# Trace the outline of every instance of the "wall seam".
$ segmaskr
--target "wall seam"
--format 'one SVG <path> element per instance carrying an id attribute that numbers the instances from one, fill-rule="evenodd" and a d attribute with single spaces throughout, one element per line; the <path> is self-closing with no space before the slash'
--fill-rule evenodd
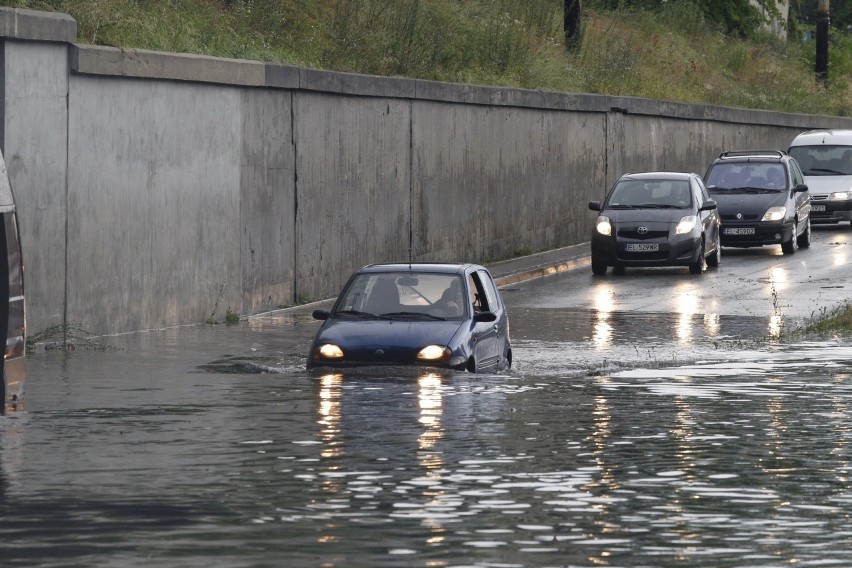
<path id="1" fill-rule="evenodd" d="M 291 149 L 293 160 L 293 217 L 292 221 L 293 233 L 293 278 L 292 301 L 298 304 L 300 282 L 299 281 L 299 245 L 298 231 L 299 207 L 299 194 L 297 136 L 295 118 L 295 105 L 296 97 L 293 91 L 289 91 L 290 104 Z"/>
<path id="2" fill-rule="evenodd" d="M 70 216 L 69 212 L 70 196 L 69 178 L 70 156 L 70 84 L 71 78 L 70 59 L 70 44 L 66 44 L 69 56 L 66 60 L 65 91 L 66 112 L 65 153 L 64 182 L 65 202 L 64 207 L 65 219 L 64 234 L 64 271 L 62 328 L 63 332 L 63 346 L 67 346 L 68 338 L 69 296 L 69 280 L 68 276 L 69 258 L 69 236 Z"/>
<path id="3" fill-rule="evenodd" d="M 413 216 L 414 182 L 414 173 L 413 169 L 414 165 L 413 158 L 414 151 L 413 128 L 413 101 L 409 100 L 409 157 L 408 171 L 409 179 L 409 208 L 409 232 L 408 239 L 409 263 L 413 261 L 413 254 L 414 234 L 413 230 L 414 220 Z"/>

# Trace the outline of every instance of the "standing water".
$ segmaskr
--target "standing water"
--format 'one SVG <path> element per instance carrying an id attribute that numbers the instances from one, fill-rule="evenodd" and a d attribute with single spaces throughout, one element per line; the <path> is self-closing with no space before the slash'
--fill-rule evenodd
<path id="1" fill-rule="evenodd" d="M 852 542 L 851 493 L 848 482 L 852 435 L 852 346 L 844 340 L 790 346 L 713 344 L 726 322 L 708 328 L 699 315 L 686 352 L 670 333 L 648 334 L 644 342 L 629 341 L 631 326 L 647 327 L 639 315 L 609 318 L 602 328 L 594 312 L 513 308 L 508 291 L 516 364 L 510 373 L 488 376 L 393 369 L 310 375 L 304 369 L 304 355 L 318 323 L 300 311 L 252 319 L 233 326 L 196 326 L 107 338 L 101 348 L 30 355 L 24 410 L 0 417 L 0 554 L 3 566 L 501 566 L 714 566 L 847 565 Z"/>

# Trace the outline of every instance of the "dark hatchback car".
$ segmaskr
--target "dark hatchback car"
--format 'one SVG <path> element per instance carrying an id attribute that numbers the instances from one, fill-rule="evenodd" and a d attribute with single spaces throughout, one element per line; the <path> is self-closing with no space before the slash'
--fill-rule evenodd
<path id="1" fill-rule="evenodd" d="M 368 265 L 356 271 L 350 278 L 330 311 L 315 310 L 312 317 L 324 322 L 318 331 L 308 353 L 307 368 L 383 365 L 425 366 L 467 370 L 473 372 L 503 370 L 511 366 L 512 356 L 507 313 L 494 281 L 486 268 L 473 264 L 417 263 Z"/>
<path id="2" fill-rule="evenodd" d="M 797 161 L 783 151 L 778 150 L 762 151 L 724 152 L 709 166 L 705 179 L 708 190 L 717 203 L 722 222 L 721 235 L 722 245 L 726 247 L 754 247 L 781 243 L 784 254 L 793 254 L 800 248 L 810 247 L 811 238 L 810 195 Z"/>
<path id="3" fill-rule="evenodd" d="M 610 265 L 619 272 L 627 267 L 662 266 L 688 266 L 691 273 L 702 273 L 708 265 L 714 267 L 720 265 L 719 220 L 715 203 L 710 197 L 699 176 L 692 173 L 648 172 L 623 175 L 611 190 L 603 204 L 597 201 L 589 202 L 589 209 L 600 212 L 592 232 L 591 245 L 592 270 L 595 275 L 604 275 Z"/>

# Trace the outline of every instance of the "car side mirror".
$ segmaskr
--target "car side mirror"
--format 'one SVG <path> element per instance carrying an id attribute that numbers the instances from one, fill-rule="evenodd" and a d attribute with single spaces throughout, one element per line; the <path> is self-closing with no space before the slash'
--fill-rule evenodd
<path id="1" fill-rule="evenodd" d="M 312 317 L 317 320 L 326 320 L 328 319 L 330 314 L 329 311 L 325 310 L 317 309 L 312 312 Z"/>
<path id="2" fill-rule="evenodd" d="M 794 188 L 794 192 L 798 193 L 800 192 L 804 192 L 809 190 L 809 187 L 805 184 L 799 184 Z"/>
<path id="3" fill-rule="evenodd" d="M 493 322 L 497 320 L 497 315 L 492 312 L 479 312 L 475 313 L 473 318 L 475 322 L 479 322 L 488 323 Z"/>
<path id="4" fill-rule="evenodd" d="M 593 211 L 601 211 L 601 202 L 599 201 L 590 201 L 588 205 L 588 208 Z"/>
<path id="5" fill-rule="evenodd" d="M 699 209 L 701 211 L 705 211 L 710 210 L 717 209 L 717 203 L 714 199 L 709 199 L 704 201 Z"/>

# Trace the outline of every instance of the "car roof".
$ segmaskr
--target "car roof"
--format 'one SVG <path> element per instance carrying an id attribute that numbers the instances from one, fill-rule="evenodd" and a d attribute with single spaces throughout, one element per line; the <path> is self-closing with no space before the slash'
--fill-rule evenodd
<path id="1" fill-rule="evenodd" d="M 830 145 L 848 145 L 852 146 L 852 130 L 834 129 L 815 129 L 800 134 L 796 136 L 791 144 L 791 147 L 799 146 L 827 144 Z"/>
<path id="2" fill-rule="evenodd" d="M 687 180 L 698 174 L 679 172 L 662 172 L 652 172 L 630 173 L 622 175 L 620 179 L 624 179 L 647 180 L 651 179 L 656 180 Z"/>
<path id="3" fill-rule="evenodd" d="M 398 262 L 396 263 L 387 263 L 366 265 L 355 272 L 362 273 L 403 272 L 426 272 L 451 274 L 456 273 L 460 274 L 469 269 L 474 270 L 485 268 L 480 265 L 468 263 L 447 263 L 425 262 Z"/>
<path id="4" fill-rule="evenodd" d="M 747 150 L 743 151 L 730 151 L 722 152 L 717 159 L 714 160 L 713 164 L 728 162 L 764 162 L 771 161 L 775 162 L 788 161 L 792 158 L 785 151 L 781 150 Z"/>

